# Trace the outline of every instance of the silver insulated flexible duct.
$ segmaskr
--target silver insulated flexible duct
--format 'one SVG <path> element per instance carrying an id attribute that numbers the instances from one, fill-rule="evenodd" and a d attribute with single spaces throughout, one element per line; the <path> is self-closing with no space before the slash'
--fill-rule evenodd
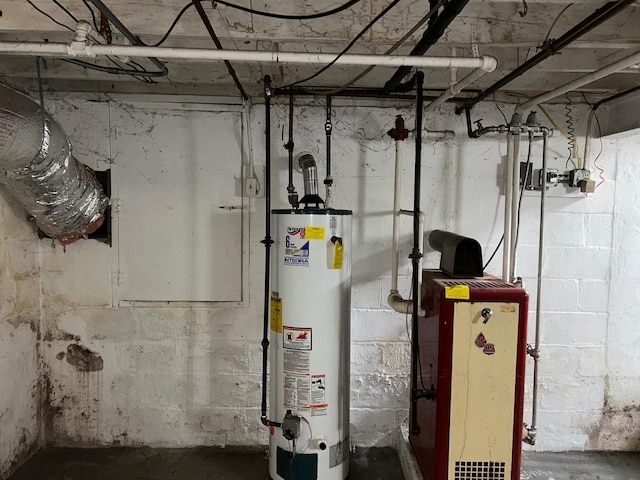
<path id="1" fill-rule="evenodd" d="M 8 88 L 0 85 L 0 183 L 33 217 L 38 227 L 46 234 L 66 244 L 96 230 L 101 224 L 109 201 L 91 170 L 73 157 L 71 143 L 58 123 L 36 103 L 27 97 Z"/>

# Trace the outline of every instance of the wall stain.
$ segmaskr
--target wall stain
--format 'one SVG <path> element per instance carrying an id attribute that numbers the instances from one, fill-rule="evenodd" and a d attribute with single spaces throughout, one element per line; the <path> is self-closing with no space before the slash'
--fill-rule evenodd
<path id="1" fill-rule="evenodd" d="M 86 372 L 102 371 L 104 367 L 104 363 L 102 357 L 98 354 L 79 344 L 72 344 L 67 347 L 67 351 L 65 356 L 68 363 L 75 367 L 77 371 Z"/>

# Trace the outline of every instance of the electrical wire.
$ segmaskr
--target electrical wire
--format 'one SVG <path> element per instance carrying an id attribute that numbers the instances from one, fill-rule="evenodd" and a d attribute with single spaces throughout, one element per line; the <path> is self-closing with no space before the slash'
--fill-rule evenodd
<path id="1" fill-rule="evenodd" d="M 568 140 L 569 146 L 568 145 L 569 154 L 565 166 L 567 166 L 569 162 L 573 163 L 575 169 L 577 166 L 573 160 L 572 156 L 577 156 L 578 145 L 576 139 L 575 130 L 572 107 L 573 101 L 568 92 L 565 95 L 568 101 L 564 106 L 565 113 L 564 115 L 566 120 Z"/>
<path id="2" fill-rule="evenodd" d="M 599 166 L 597 162 L 603 152 L 603 148 L 602 131 L 600 122 L 596 112 L 592 106 L 592 112 L 595 119 L 598 130 L 598 134 L 600 143 L 600 149 L 593 162 L 594 167 L 599 171 L 599 177 L 600 181 L 596 184 L 595 189 L 599 188 L 601 184 L 603 184 L 606 180 L 604 176 L 605 170 Z M 586 163 L 586 157 L 585 159 L 585 165 Z M 586 102 L 586 95 L 585 100 Z"/>
<path id="3" fill-rule="evenodd" d="M 63 5 L 57 0 L 51 0 L 61 9 L 71 18 L 77 23 L 78 21 L 78 19 Z"/>
<path id="4" fill-rule="evenodd" d="M 542 44 L 542 47 L 546 45 L 549 39 L 551 33 L 557 22 L 568 9 L 570 7 L 574 4 L 573 3 L 569 3 L 562 9 L 558 15 L 554 20 L 550 26 L 544 40 Z"/>
<path id="5" fill-rule="evenodd" d="M 570 141 L 569 135 L 562 129 L 559 126 L 554 120 L 548 112 L 542 105 L 538 105 L 537 107 L 545 116 L 551 124 L 555 130 L 559 132 L 563 136 Z M 580 155 L 578 146 L 577 141 L 574 145 L 576 149 L 576 157 L 578 168 L 582 168 L 582 160 Z M 521 97 L 529 99 L 533 97 L 525 94 L 512 92 L 505 92 L 507 95 L 515 97 Z"/>
<path id="6" fill-rule="evenodd" d="M 162 71 L 150 71 L 144 70 L 142 71 L 134 69 L 114 68 L 82 61 L 75 59 L 60 59 L 62 61 L 105 73 L 120 75 L 125 75 L 149 77 L 162 77 L 167 75 Z"/>
<path id="7" fill-rule="evenodd" d="M 288 20 L 305 20 L 321 18 L 333 15 L 349 8 L 363 0 L 350 0 L 346 3 L 342 5 L 327 11 L 304 15 L 282 14 L 256 10 L 252 8 L 242 6 L 223 0 L 213 0 L 214 4 L 220 4 L 230 8 L 237 9 L 255 15 Z"/>
<path id="8" fill-rule="evenodd" d="M 483 272 L 487 268 L 494 258 L 498 251 L 504 240 L 504 235 L 503 233 L 500 240 L 489 259 L 485 264 L 483 267 Z"/>
<path id="9" fill-rule="evenodd" d="M 517 249 L 518 238 L 519 234 L 520 222 L 520 215 L 523 196 L 525 186 L 528 182 L 529 176 L 529 167 L 531 163 L 531 156 L 532 146 L 531 135 L 529 141 L 527 159 L 525 166 L 525 177 L 523 182 L 520 188 L 520 193 L 518 203 L 518 216 L 516 228 L 516 233 L 514 245 L 514 250 Z M 498 251 L 504 240 L 504 232 L 502 236 L 497 245 L 488 261 L 487 261 L 483 267 L 483 272 L 487 268 L 494 258 Z"/>
<path id="10" fill-rule="evenodd" d="M 529 178 L 529 167 L 531 164 L 531 158 L 533 139 L 533 134 L 529 133 L 529 140 L 527 158 L 525 165 L 525 177 L 520 188 L 520 192 L 517 211 L 516 233 L 515 235 L 513 251 L 516 252 L 518 244 L 519 236 L 520 223 L 521 215 L 520 216 L 524 190 Z M 546 175 L 546 172 L 542 173 Z"/>
<path id="11" fill-rule="evenodd" d="M 195 5 L 191 2 L 184 6 L 175 18 L 167 31 L 163 36 L 157 43 L 151 45 L 149 46 L 156 47 L 161 46 L 168 38 L 182 17 L 190 8 Z M 150 45 L 144 44 L 148 46 Z"/>
<path id="12" fill-rule="evenodd" d="M 142 70 L 139 70 L 135 68 L 131 69 L 121 68 L 113 59 L 109 58 L 111 62 L 117 65 L 117 67 L 109 67 L 82 61 L 75 59 L 66 59 L 62 58 L 59 60 L 75 65 L 109 74 L 127 75 L 149 79 L 152 77 L 159 77 L 166 76 L 164 72 L 160 71 L 148 71 L 139 64 L 135 65 Z M 63 27 L 72 32 L 76 31 L 67 25 L 58 21 L 52 16 L 41 9 L 30 0 L 26 0 L 30 5 L 41 14 L 45 16 L 58 25 Z M 52 1 L 73 20 L 78 23 L 77 18 L 65 7 L 57 0 Z M 95 15 L 86 0 L 82 0 L 92 13 L 92 18 L 95 24 Z M 141 80 L 147 83 L 153 83 L 153 81 Z"/>
<path id="13" fill-rule="evenodd" d="M 56 24 L 72 32 L 75 32 L 75 30 L 68 26 L 58 21 L 52 16 L 43 10 L 41 9 L 30 0 L 26 0 L 32 7 L 40 13 L 48 18 Z"/>
<path id="14" fill-rule="evenodd" d="M 509 124 L 509 122 L 504 112 L 500 107 L 497 101 L 496 102 L 495 91 L 493 94 L 493 100 L 496 107 L 499 111 L 504 119 L 505 125 Z"/>
<path id="15" fill-rule="evenodd" d="M 97 21 L 94 10 L 93 9 L 88 2 L 88 0 L 83 0 L 83 2 L 91 14 L 93 26 L 94 27 L 96 31 L 100 31 L 99 27 L 98 26 Z"/>
<path id="16" fill-rule="evenodd" d="M 409 38 L 425 23 L 433 16 L 437 14 L 438 10 L 446 3 L 446 0 L 441 0 L 423 17 L 418 21 L 414 27 L 410 30 L 390 48 L 384 52 L 384 55 L 389 55 L 402 45 Z M 341 92 L 361 79 L 374 69 L 376 65 L 372 65 L 340 87 L 327 92 L 321 92 L 325 95 L 333 95 Z M 317 93 L 319 92 L 310 91 L 310 93 Z"/>
<path id="17" fill-rule="evenodd" d="M 348 44 L 331 62 L 310 76 L 279 88 L 286 89 L 294 86 L 306 82 L 315 78 L 334 65 L 337 61 L 340 58 L 351 49 L 356 42 L 376 23 L 394 7 L 401 1 L 399 0 L 393 0 L 390 4 L 371 20 Z"/>

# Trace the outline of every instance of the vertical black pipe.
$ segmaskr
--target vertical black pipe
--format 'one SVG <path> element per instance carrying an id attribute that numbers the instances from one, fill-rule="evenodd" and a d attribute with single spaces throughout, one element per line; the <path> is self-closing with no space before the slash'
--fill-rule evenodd
<path id="1" fill-rule="evenodd" d="M 269 341 L 269 324 L 270 286 L 270 257 L 271 247 L 274 242 L 271 237 L 271 126 L 271 114 L 270 110 L 272 93 L 270 76 L 265 76 L 264 80 L 265 104 L 265 146 L 266 150 L 265 161 L 265 237 L 261 242 L 265 247 L 265 263 L 263 319 L 262 360 L 262 388 L 261 411 L 261 420 L 263 424 L 267 426 L 273 424 L 268 420 L 267 413 L 267 368 Z"/>
<path id="2" fill-rule="evenodd" d="M 422 140 L 423 106 L 424 100 L 423 93 L 424 73 L 419 70 L 416 75 L 417 83 L 416 119 L 415 128 L 415 154 L 413 224 L 413 250 L 411 255 L 412 261 L 412 287 L 413 297 L 411 351 L 412 355 L 411 376 L 411 402 L 412 406 L 411 425 L 411 434 L 419 434 L 419 429 L 417 418 L 417 405 L 419 396 L 418 385 L 418 364 L 419 360 L 418 335 L 418 329 L 419 307 L 421 294 L 418 290 L 419 286 L 419 276 L 423 273 L 418 271 L 419 260 L 422 256 L 419 246 L 420 229 L 419 225 L 421 182 L 421 160 Z"/>
<path id="3" fill-rule="evenodd" d="M 332 99 L 330 95 L 327 95 L 326 100 L 326 120 L 325 124 L 326 140 L 326 177 L 324 181 L 324 185 L 331 186 L 333 182 L 331 174 L 331 145 L 332 123 L 331 114 L 332 116 Z"/>
<path id="4" fill-rule="evenodd" d="M 292 208 L 296 209 L 298 206 L 298 196 L 293 183 L 293 152 L 294 148 L 293 131 L 294 100 L 294 97 L 291 93 L 289 96 L 289 118 L 288 141 L 285 147 L 288 151 L 288 184 L 287 189 L 289 202 Z"/>

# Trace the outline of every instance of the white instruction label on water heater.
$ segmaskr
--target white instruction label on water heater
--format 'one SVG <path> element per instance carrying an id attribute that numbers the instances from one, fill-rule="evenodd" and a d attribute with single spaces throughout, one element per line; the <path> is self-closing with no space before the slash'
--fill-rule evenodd
<path id="1" fill-rule="evenodd" d="M 283 345 L 284 349 L 297 350 L 305 350 L 309 351 L 312 350 L 312 328 L 302 328 L 283 326 Z"/>
<path id="2" fill-rule="evenodd" d="M 309 408 L 310 398 L 310 390 L 309 375 L 284 371 L 284 404 L 285 408 L 305 409 Z"/>

